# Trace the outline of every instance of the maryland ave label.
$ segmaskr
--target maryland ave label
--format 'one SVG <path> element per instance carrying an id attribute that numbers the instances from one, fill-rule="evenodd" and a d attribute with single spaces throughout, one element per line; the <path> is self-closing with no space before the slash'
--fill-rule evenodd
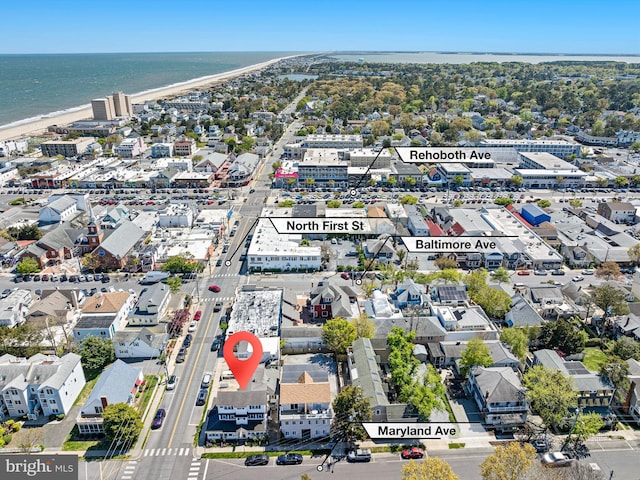
<path id="1" fill-rule="evenodd" d="M 459 438 L 460 434 L 460 430 L 456 424 L 452 423 L 363 423 L 363 426 L 371 439 L 430 439 Z"/>
<path id="2" fill-rule="evenodd" d="M 352 234 L 363 234 L 370 233 L 372 230 L 368 219 L 364 218 L 336 218 L 270 218 L 277 232 L 283 234 L 308 234 L 312 233 L 325 234 L 335 234 L 339 233 Z"/>
<path id="3" fill-rule="evenodd" d="M 493 163 L 492 155 L 490 150 L 486 148 L 472 147 L 395 147 L 399 157 L 404 163 L 489 163 Z"/>
<path id="4" fill-rule="evenodd" d="M 414 253 L 467 253 L 476 252 L 489 253 L 498 251 L 497 238 L 505 238 L 503 237 L 491 237 L 481 236 L 477 237 L 467 236 L 462 237 L 401 237 L 404 244 L 409 252 Z"/>

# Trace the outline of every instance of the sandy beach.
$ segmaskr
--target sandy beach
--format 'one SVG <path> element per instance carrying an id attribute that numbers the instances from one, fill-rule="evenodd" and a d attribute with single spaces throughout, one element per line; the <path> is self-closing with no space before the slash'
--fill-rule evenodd
<path id="1" fill-rule="evenodd" d="M 289 57 L 282 57 L 261 63 L 219 74 L 199 78 L 173 85 L 159 88 L 131 95 L 132 103 L 142 103 L 148 100 L 155 100 L 167 97 L 174 97 L 193 90 L 224 82 L 245 74 L 258 71 Z M 92 115 L 91 106 L 71 112 L 67 112 L 56 115 L 51 115 L 23 124 L 5 127 L 0 127 L 0 141 L 25 137 L 46 131 L 50 125 L 66 125 L 80 120 L 91 119 Z"/>

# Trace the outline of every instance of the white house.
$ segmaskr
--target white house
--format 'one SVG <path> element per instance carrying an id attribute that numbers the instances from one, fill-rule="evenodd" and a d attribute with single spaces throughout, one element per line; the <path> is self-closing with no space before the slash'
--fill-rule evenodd
<path id="1" fill-rule="evenodd" d="M 172 227 L 185 227 L 189 228 L 193 225 L 194 217 L 194 211 L 189 205 L 179 204 L 171 204 L 159 212 L 158 225 L 163 228 Z"/>
<path id="2" fill-rule="evenodd" d="M 119 145 L 114 148 L 114 153 L 123 157 L 128 158 L 132 158 L 140 155 L 145 152 L 147 148 L 142 137 L 137 137 L 135 138 L 128 138 L 123 140 Z"/>
<path id="3" fill-rule="evenodd" d="M 155 331 L 149 328 L 130 328 L 116 331 L 113 338 L 113 344 L 116 358 L 141 358 L 145 359 L 158 358 L 163 351 L 168 339 L 168 335 L 163 328 L 159 331 Z"/>
<path id="4" fill-rule="evenodd" d="M 128 318 L 128 322 L 130 326 L 150 326 L 158 324 L 166 311 L 170 298 L 170 289 L 165 283 L 156 283 L 146 288 L 141 294 L 136 304 L 135 308 L 130 314 Z"/>
<path id="5" fill-rule="evenodd" d="M 32 295 L 30 290 L 22 289 L 14 289 L 8 296 L 0 300 L 0 326 L 14 327 L 23 323 L 24 323 L 29 308 L 33 301 Z"/>
<path id="6" fill-rule="evenodd" d="M 219 390 L 215 404 L 206 427 L 206 437 L 208 441 L 225 440 L 243 440 L 257 438 L 266 436 L 268 415 L 268 395 L 266 386 L 264 384 L 256 386 L 256 390 L 240 391 L 231 391 Z"/>
<path id="7" fill-rule="evenodd" d="M 151 155 L 153 158 L 172 157 L 174 152 L 174 148 L 172 143 L 156 143 L 151 146 Z"/>
<path id="8" fill-rule="evenodd" d="M 73 330 L 75 342 L 80 342 L 86 337 L 90 335 L 96 336 L 100 338 L 113 338 L 115 331 L 123 328 L 126 324 L 127 315 L 133 306 L 134 296 L 127 292 L 116 292 L 102 293 L 100 292 L 89 298 L 82 307 L 80 318 Z"/>
<path id="9" fill-rule="evenodd" d="M 26 415 L 35 420 L 39 415 L 47 416 L 52 415 L 67 414 L 86 383 L 79 355 L 73 353 L 69 353 L 60 358 L 54 355 L 50 356 L 39 354 L 33 356 L 28 359 L 20 358 L 7 354 L 0 356 L 0 419 L 5 419 L 9 417 L 19 417 Z"/>
<path id="10" fill-rule="evenodd" d="M 39 214 L 39 219 L 41 223 L 46 224 L 58 223 L 66 221 L 74 217 L 78 213 L 76 201 L 72 198 L 64 196 L 58 199 L 41 208 Z"/>
<path id="11" fill-rule="evenodd" d="M 135 402 L 135 396 L 139 388 L 144 382 L 143 369 L 130 366 L 118 358 L 114 363 L 104 370 L 81 409 L 80 415 L 76 418 L 76 423 L 81 434 L 95 434 L 104 433 L 102 414 L 107 405 L 122 403 L 132 406 Z"/>
<path id="12" fill-rule="evenodd" d="M 325 437 L 330 436 L 330 427 L 333 414 L 331 407 L 331 394 L 328 373 L 314 365 L 285 365 L 282 370 L 282 376 L 280 386 L 280 405 L 279 410 L 280 430 L 286 439 L 305 439 Z"/>

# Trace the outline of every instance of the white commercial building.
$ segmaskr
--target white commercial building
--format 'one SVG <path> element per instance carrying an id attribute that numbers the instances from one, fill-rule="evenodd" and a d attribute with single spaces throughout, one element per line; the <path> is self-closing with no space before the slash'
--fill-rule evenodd
<path id="1" fill-rule="evenodd" d="M 279 234 L 270 222 L 265 219 L 260 219 L 247 252 L 248 271 L 282 271 L 286 272 L 299 271 L 316 271 L 320 269 L 321 263 L 321 247 L 301 246 L 302 235 L 296 234 Z"/>
<path id="2" fill-rule="evenodd" d="M 171 204 L 159 212 L 158 226 L 162 228 L 175 227 L 189 227 L 193 226 L 194 214 L 193 208 L 187 205 Z"/>

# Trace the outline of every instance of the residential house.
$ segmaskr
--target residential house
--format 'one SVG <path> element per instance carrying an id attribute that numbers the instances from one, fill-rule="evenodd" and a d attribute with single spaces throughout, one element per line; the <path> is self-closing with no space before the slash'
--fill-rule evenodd
<path id="1" fill-rule="evenodd" d="M 8 296 L 0 300 L 0 326 L 15 327 L 24 323 L 30 306 L 32 304 L 33 300 L 30 290 L 24 289 L 14 289 Z"/>
<path id="2" fill-rule="evenodd" d="M 427 304 L 427 295 L 425 292 L 424 286 L 416 284 L 412 279 L 408 278 L 402 283 L 397 286 L 392 298 L 395 304 L 398 308 L 403 309 L 409 306 L 421 306 Z"/>
<path id="3" fill-rule="evenodd" d="M 117 205 L 109 207 L 103 216 L 100 221 L 100 227 L 103 228 L 112 230 L 118 228 L 122 222 L 128 219 L 130 211 L 123 203 Z"/>
<path id="4" fill-rule="evenodd" d="M 468 303 L 468 294 L 465 285 L 434 285 L 429 288 L 429 292 L 432 302 L 437 305 L 459 307 L 466 306 Z"/>
<path id="5" fill-rule="evenodd" d="M 243 440 L 258 439 L 267 435 L 267 426 L 269 409 L 268 404 L 269 397 L 266 385 L 262 384 L 250 384 L 250 388 L 244 391 L 218 390 L 215 406 L 210 413 L 205 430 L 206 441 L 235 440 Z"/>
<path id="6" fill-rule="evenodd" d="M 171 295 L 169 287 L 163 283 L 157 283 L 147 287 L 142 291 L 133 311 L 128 315 L 128 322 L 130 326 L 143 326 L 147 327 L 159 324 L 167 309 Z"/>
<path id="7" fill-rule="evenodd" d="M 326 437 L 330 435 L 330 427 L 333 416 L 331 405 L 331 390 L 327 371 L 315 365 L 285 365 L 282 369 L 282 376 L 280 382 L 279 413 L 280 430 L 286 439 L 309 439 Z"/>
<path id="8" fill-rule="evenodd" d="M 623 223 L 628 224 L 635 223 L 636 207 L 632 204 L 628 202 L 606 202 L 598 204 L 597 213 L 611 221 L 617 223 Z"/>
<path id="9" fill-rule="evenodd" d="M 614 319 L 614 330 L 617 337 L 624 336 L 630 337 L 636 340 L 640 340 L 640 317 L 632 313 L 627 314 L 629 315 L 619 316 Z"/>
<path id="10" fill-rule="evenodd" d="M 194 154 L 196 150 L 196 140 L 189 138 L 174 142 L 174 151 L 175 155 L 182 156 L 190 156 Z"/>
<path id="11" fill-rule="evenodd" d="M 467 387 L 474 399 L 479 409 L 483 422 L 487 428 L 494 429 L 499 432 L 515 432 L 525 425 L 529 408 L 524 388 L 517 373 L 512 368 L 506 367 L 472 367 L 469 373 Z"/>
<path id="12" fill-rule="evenodd" d="M 364 251 L 364 255 L 368 258 L 375 258 L 381 260 L 386 259 L 387 261 L 393 257 L 395 253 L 392 241 L 388 241 L 388 235 L 382 235 L 377 239 L 373 241 L 364 243 L 363 249 Z"/>
<path id="13" fill-rule="evenodd" d="M 94 252 L 98 255 L 101 260 L 101 265 L 107 269 L 120 269 L 125 266 L 129 254 L 138 243 L 143 240 L 146 235 L 144 231 L 137 225 L 127 220 L 123 220 L 117 229 L 110 234 L 102 243 L 95 248 Z"/>
<path id="14" fill-rule="evenodd" d="M 312 312 L 313 318 L 322 318 L 329 319 L 339 317 L 346 318 L 350 318 L 354 316 L 352 305 L 357 300 L 357 294 L 349 287 L 345 287 L 334 285 L 328 282 L 319 282 L 318 286 L 310 293 L 309 306 Z"/>
<path id="15" fill-rule="evenodd" d="M 357 386 L 362 388 L 364 395 L 369 401 L 373 413 L 372 422 L 387 421 L 386 414 L 386 409 L 390 404 L 382 382 L 382 378 L 371 341 L 367 338 L 360 338 L 353 342 L 347 353 L 347 359 L 351 382 L 352 386 Z"/>
<path id="16" fill-rule="evenodd" d="M 484 340 L 498 340 L 498 332 L 496 327 L 487 316 L 481 307 L 453 307 L 430 304 L 431 315 L 437 317 L 441 324 L 447 331 L 447 341 L 464 341 L 474 338 L 480 338 Z"/>
<path id="17" fill-rule="evenodd" d="M 229 169 L 226 184 L 230 186 L 240 187 L 248 184 L 252 179 L 259 162 L 259 156 L 252 153 L 243 153 L 237 157 Z"/>
<path id="18" fill-rule="evenodd" d="M 528 301 L 520 294 L 517 293 L 511 297 L 512 302 L 512 306 L 509 312 L 505 316 L 505 324 L 509 327 L 540 326 L 544 321 L 543 319 Z"/>
<path id="19" fill-rule="evenodd" d="M 76 342 L 79 342 L 88 336 L 92 335 L 101 338 L 107 338 L 112 339 L 116 331 L 125 327 L 127 315 L 133 305 L 134 296 L 127 292 L 110 292 L 104 293 L 100 292 L 88 298 L 82 308 L 80 317 L 73 330 Z"/>
<path id="20" fill-rule="evenodd" d="M 459 362 L 462 357 L 462 353 L 467 347 L 468 341 L 443 341 L 437 345 L 429 344 L 429 350 L 430 360 L 436 368 L 453 367 L 459 370 Z M 503 343 L 498 340 L 485 340 L 483 343 L 489 348 L 490 354 L 493 361 L 491 367 L 508 367 L 515 371 L 519 370 L 520 362 L 518 359 Z"/>
<path id="21" fill-rule="evenodd" d="M 37 419 L 41 414 L 45 417 L 52 415 L 67 414 L 71 408 L 86 382 L 79 354 L 69 353 L 61 357 L 37 354 L 29 358 L 20 358 L 7 354 L 0 356 L 0 419 L 6 420 L 10 417 L 20 417 L 27 415 L 29 419 Z"/>
<path id="22" fill-rule="evenodd" d="M 194 172 L 205 173 L 217 173 L 218 171 L 227 160 L 227 155 L 222 153 L 217 152 L 213 151 L 203 156 L 205 157 L 197 163 L 193 168 Z"/>
<path id="23" fill-rule="evenodd" d="M 74 302 L 66 294 L 59 290 L 55 290 L 47 292 L 43 291 L 40 299 L 32 303 L 25 319 L 29 322 L 43 319 L 51 325 L 65 325 L 72 319 L 74 311 Z"/>
<path id="24" fill-rule="evenodd" d="M 541 365 L 547 368 L 561 371 L 566 376 L 572 380 L 574 390 L 578 393 L 578 406 L 586 411 L 594 411 L 603 414 L 609 413 L 609 409 L 615 392 L 615 387 L 611 384 L 607 378 L 591 372 L 580 361 L 565 361 L 556 351 L 545 349 L 534 352 L 534 365 Z"/>
<path id="25" fill-rule="evenodd" d="M 135 396 L 144 381 L 142 369 L 129 365 L 118 358 L 116 361 L 104 370 L 81 409 L 80 414 L 75 420 L 80 434 L 87 435 L 92 435 L 104 433 L 102 414 L 107 406 L 122 403 L 132 406 L 135 404 Z"/>
<path id="26" fill-rule="evenodd" d="M 169 337 L 163 326 L 155 329 L 144 327 L 142 328 L 128 328 L 116 331 L 113 338 L 113 342 L 116 358 L 127 358 L 150 359 L 157 358 L 163 353 Z"/>
<path id="27" fill-rule="evenodd" d="M 628 377 L 630 385 L 625 401 L 623 405 L 623 409 L 627 414 L 631 416 L 638 426 L 640 426 L 640 362 L 632 358 L 627 360 L 629 368 L 629 373 Z"/>

